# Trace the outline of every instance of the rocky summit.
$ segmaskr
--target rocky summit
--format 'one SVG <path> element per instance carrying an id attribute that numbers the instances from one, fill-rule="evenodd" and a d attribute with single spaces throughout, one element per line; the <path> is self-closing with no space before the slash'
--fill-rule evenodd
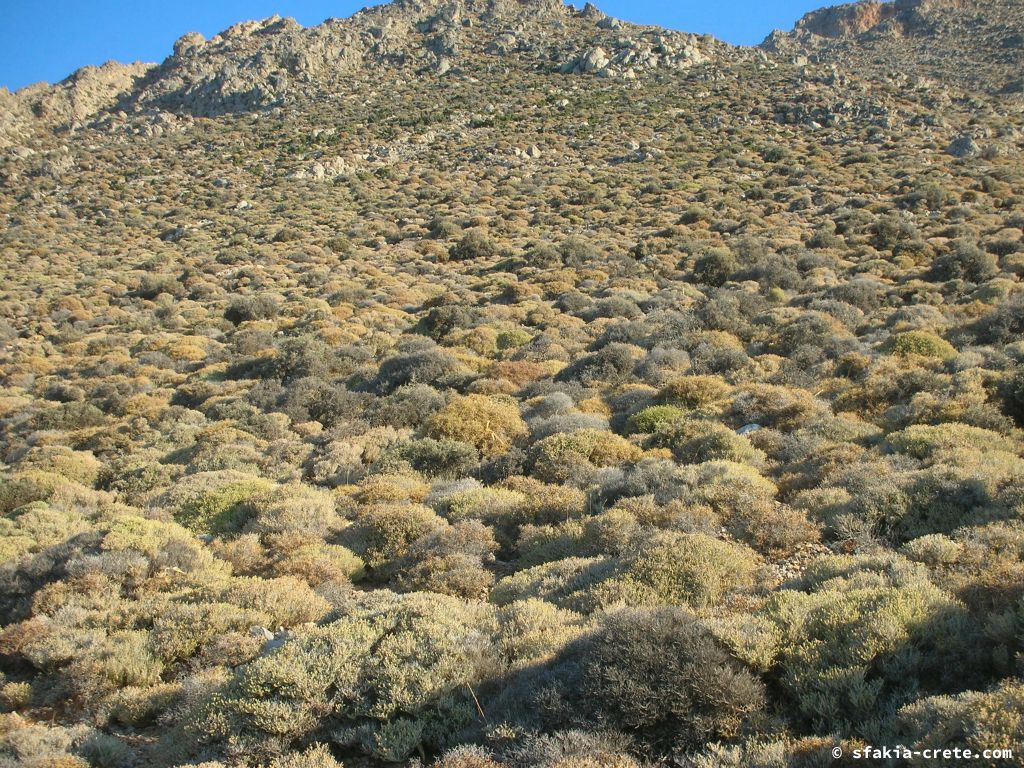
<path id="1" fill-rule="evenodd" d="M 1019 765 L 1024 736 L 1024 118 L 1021 3 L 1004 0 L 866 2 L 817 11 L 755 48 L 629 22 L 553 0 L 401 0 L 307 28 L 285 17 L 242 22 L 211 38 L 185 34 L 162 63 L 85 67 L 60 83 L 0 92 L 0 768 L 798 768 L 901 760 L 934 749 L 998 768 Z"/>
<path id="2" fill-rule="evenodd" d="M 633 78 L 640 72 L 660 69 L 682 69 L 727 53 L 729 47 L 708 37 L 641 27 L 607 17 L 590 4 L 579 12 L 557 0 L 402 0 L 362 11 L 346 19 L 331 19 L 307 29 L 291 19 L 277 17 L 240 23 L 207 40 L 197 33 L 186 34 L 175 43 L 172 55 L 159 66 L 109 64 L 82 69 L 55 87 L 31 87 L 14 96 L 8 110 L 16 118 L 19 108 L 54 126 L 78 125 L 106 113 L 144 114 L 163 111 L 181 115 L 209 117 L 301 103 L 354 91 L 369 79 L 441 76 L 479 65 L 482 57 L 516 62 L 540 71 L 584 72 L 604 77 Z M 0 127 L 8 137 L 14 132 L 10 125 Z"/>

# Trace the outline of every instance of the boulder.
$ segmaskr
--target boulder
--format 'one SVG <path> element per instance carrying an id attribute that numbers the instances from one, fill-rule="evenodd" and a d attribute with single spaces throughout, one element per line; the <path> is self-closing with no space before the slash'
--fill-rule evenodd
<path id="1" fill-rule="evenodd" d="M 970 135 L 962 135 L 953 140 L 947 148 L 947 154 L 960 159 L 976 157 L 980 155 L 982 150 Z"/>

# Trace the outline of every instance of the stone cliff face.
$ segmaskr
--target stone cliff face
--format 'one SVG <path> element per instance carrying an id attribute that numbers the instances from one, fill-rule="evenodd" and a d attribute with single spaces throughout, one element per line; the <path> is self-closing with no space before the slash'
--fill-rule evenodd
<path id="1" fill-rule="evenodd" d="M 1017 0 L 897 0 L 893 2 L 866 1 L 813 11 L 803 17 L 790 32 L 776 31 L 762 43 L 762 48 L 773 53 L 804 57 L 865 73 L 879 74 L 898 73 L 908 77 L 923 77 L 967 90 L 1009 93 L 1018 90 L 1024 65 L 1024 49 L 1021 44 L 1024 27 L 1024 6 Z"/>
<path id="2" fill-rule="evenodd" d="M 810 13 L 798 22 L 796 29 L 824 37 L 835 38 L 849 37 L 865 33 L 883 22 L 893 18 L 898 14 L 894 4 L 877 2 L 862 2 L 857 4 L 837 6 Z"/>
<path id="3" fill-rule="evenodd" d="M 882 2 L 878 0 L 865 0 L 861 2 L 824 8 L 806 15 L 796 24 L 795 33 L 803 32 L 827 38 L 847 38 L 864 34 L 888 22 L 895 22 L 901 32 L 912 33 L 924 27 L 930 15 L 960 8 L 964 5 L 961 0 L 898 0 L 894 2 Z"/>

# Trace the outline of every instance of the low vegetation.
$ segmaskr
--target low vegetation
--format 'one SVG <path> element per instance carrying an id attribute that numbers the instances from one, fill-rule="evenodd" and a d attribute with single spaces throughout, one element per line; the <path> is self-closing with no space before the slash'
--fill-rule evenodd
<path id="1" fill-rule="evenodd" d="M 196 119 L 85 125 L 72 133 L 39 130 L 0 162 L 0 767 L 328 768 L 415 763 L 450 768 L 832 765 L 832 749 L 887 744 L 1021 748 L 1024 644 L 1024 122 L 1016 101 L 749 53 L 628 79 L 548 71 L 525 59 L 472 49 L 449 74 L 355 74 L 344 97 Z M 953 157 L 946 146 L 967 131 L 982 145 L 978 156 Z M 297 172 L 345 155 L 325 179 Z M 605 30 L 583 10 L 572 21 Z"/>

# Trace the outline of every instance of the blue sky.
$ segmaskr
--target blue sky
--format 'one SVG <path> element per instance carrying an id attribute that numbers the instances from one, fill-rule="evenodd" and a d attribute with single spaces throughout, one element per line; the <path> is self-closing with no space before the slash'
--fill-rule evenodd
<path id="1" fill-rule="evenodd" d="M 158 62 L 170 54 L 173 42 L 187 31 L 198 31 L 209 37 L 238 21 L 279 14 L 293 17 L 308 26 L 330 17 L 345 17 L 373 2 L 341 0 L 164 0 L 0 0 L 0 86 L 13 90 L 38 81 L 58 82 L 80 66 L 113 60 Z M 780 0 L 766 3 L 762 0 L 701 0 L 697 2 L 652 2 L 648 0 L 599 0 L 595 4 L 609 14 L 632 21 L 700 33 L 709 33 L 735 44 L 756 44 L 774 28 L 789 28 L 804 13 L 829 2 L 825 0 Z"/>

